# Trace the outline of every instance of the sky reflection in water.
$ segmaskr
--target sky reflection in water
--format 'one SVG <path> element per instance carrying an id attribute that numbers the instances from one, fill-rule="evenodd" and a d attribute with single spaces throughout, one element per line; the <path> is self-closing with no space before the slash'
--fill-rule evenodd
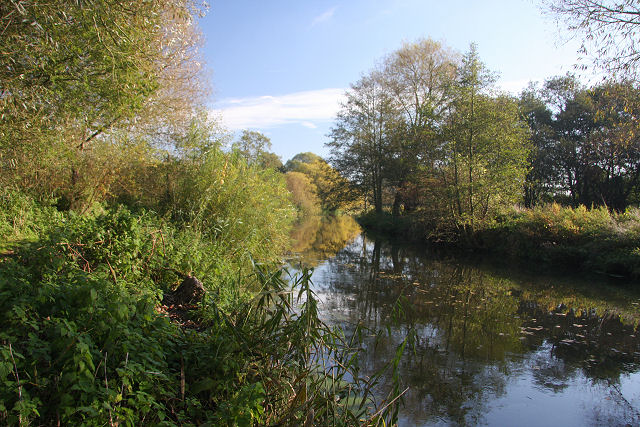
<path id="1" fill-rule="evenodd" d="M 607 283 L 548 275 L 536 275 L 488 267 L 451 258 L 443 259 L 424 250 L 413 250 L 402 245 L 385 243 L 360 235 L 346 245 L 346 240 L 357 235 L 357 229 L 349 222 L 348 230 L 330 230 L 329 221 L 325 221 L 324 238 L 316 238 L 308 229 L 306 234 L 324 245 L 323 250 L 313 252 L 314 242 L 303 243 L 300 247 L 305 249 L 304 262 L 316 267 L 313 278 L 323 318 L 350 331 L 360 322 L 371 328 L 385 331 L 379 339 L 366 342 L 360 368 L 365 372 L 373 372 L 394 356 L 397 347 L 411 329 L 416 331 L 415 351 L 406 351 L 400 367 L 400 379 L 409 388 L 400 412 L 400 425 L 507 425 L 530 426 L 640 425 L 640 341 L 638 334 L 640 293 Z M 333 255 L 327 248 L 345 246 Z M 391 377 L 383 387 L 391 387 Z"/>

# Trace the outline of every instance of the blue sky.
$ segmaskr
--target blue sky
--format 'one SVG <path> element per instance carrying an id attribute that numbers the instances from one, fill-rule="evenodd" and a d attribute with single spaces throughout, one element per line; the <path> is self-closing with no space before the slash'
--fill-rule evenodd
<path id="1" fill-rule="evenodd" d="M 463 53 L 473 41 L 477 44 L 481 58 L 489 68 L 500 75 L 499 86 L 516 93 L 529 82 L 573 71 L 578 43 L 566 38 L 552 19 L 541 12 L 539 1 L 533 0 L 354 0 L 334 1 L 316 0 L 212 0 L 209 12 L 200 22 L 205 38 L 204 53 L 215 93 L 210 105 L 214 115 L 220 116 L 224 126 L 233 131 L 248 129 L 260 131 L 272 139 L 273 150 L 285 160 L 300 152 L 311 151 L 323 156 L 329 154 L 324 145 L 344 91 L 385 56 L 400 47 L 402 43 L 429 37 Z"/>

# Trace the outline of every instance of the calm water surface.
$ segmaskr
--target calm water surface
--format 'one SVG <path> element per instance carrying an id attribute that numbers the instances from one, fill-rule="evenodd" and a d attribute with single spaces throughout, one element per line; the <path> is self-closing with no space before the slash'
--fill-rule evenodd
<path id="1" fill-rule="evenodd" d="M 412 351 L 406 351 L 399 368 L 401 384 L 409 388 L 400 411 L 400 425 L 583 426 L 640 426 L 640 293 L 621 283 L 613 283 L 602 277 L 582 279 L 545 273 L 525 273 L 517 269 L 497 268 L 368 238 L 350 224 L 350 229 L 332 233 L 326 229 L 304 245 L 303 262 L 316 268 L 312 278 L 324 319 L 351 332 L 359 322 L 384 334 L 366 343 L 360 366 L 366 372 L 373 372 L 392 359 L 397 348 L 411 331 L 415 331 L 415 345 Z M 392 378 L 386 378 L 388 388 Z"/>

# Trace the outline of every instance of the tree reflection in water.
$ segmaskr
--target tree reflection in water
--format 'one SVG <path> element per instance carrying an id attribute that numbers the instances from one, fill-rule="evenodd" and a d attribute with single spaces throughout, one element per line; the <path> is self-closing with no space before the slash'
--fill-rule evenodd
<path id="1" fill-rule="evenodd" d="M 316 251 L 316 271 L 313 278 L 326 320 L 342 325 L 348 333 L 360 323 L 381 332 L 366 342 L 361 367 L 364 373 L 373 373 L 394 357 L 396 349 L 409 334 L 414 338 L 399 367 L 402 382 L 411 388 L 404 398 L 401 420 L 406 425 L 458 424 L 542 425 L 549 424 L 577 425 L 594 424 L 623 425 L 640 423 L 640 342 L 638 332 L 640 294 L 609 286 L 550 276 L 533 277 L 474 265 L 453 259 L 443 259 L 426 252 L 413 250 L 398 243 L 390 244 L 361 235 L 332 256 L 329 250 L 321 253 L 327 259 L 319 264 Z M 389 378 L 381 386 L 381 394 L 392 386 Z M 530 413 L 533 418 L 517 419 Z"/>

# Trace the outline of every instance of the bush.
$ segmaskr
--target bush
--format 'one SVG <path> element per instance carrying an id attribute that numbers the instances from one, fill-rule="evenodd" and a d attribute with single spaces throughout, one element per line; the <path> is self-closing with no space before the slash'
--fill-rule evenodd
<path id="1" fill-rule="evenodd" d="M 621 214 L 611 213 L 604 207 L 588 209 L 583 206 L 577 208 L 563 207 L 555 204 L 524 210 L 514 210 L 500 217 L 488 227 L 477 232 L 477 240 L 482 248 L 497 253 L 517 258 L 541 261 L 560 266 L 580 268 L 617 275 L 640 277 L 640 257 L 638 251 L 640 244 L 640 216 L 637 210 L 630 210 Z"/>
<path id="2" fill-rule="evenodd" d="M 37 243 L 22 246 L 13 258 L 0 261 L 0 405 L 0 424 L 101 425 L 107 423 L 130 425 L 239 425 L 288 423 L 297 426 L 309 419 L 321 425 L 336 424 L 355 425 L 369 413 L 372 386 L 364 382 L 344 382 L 345 378 L 358 378 L 353 360 L 353 344 L 318 320 L 316 300 L 309 286 L 310 272 L 303 272 L 291 288 L 282 270 L 255 265 L 252 277 L 238 277 L 223 284 L 227 289 L 257 288 L 257 292 L 237 294 L 222 305 L 219 290 L 208 286 L 215 273 L 202 276 L 209 292 L 201 304 L 191 309 L 161 305 L 162 295 L 175 286 L 177 268 L 183 260 L 179 247 L 186 236 L 149 213 L 135 215 L 120 206 L 92 217 L 68 214 L 63 223 L 45 233 Z M 336 395 L 353 396 L 344 403 L 360 399 L 364 404 L 352 408 L 335 400 Z M 207 246 L 202 243 L 189 249 L 195 261 L 207 258 L 198 252 Z M 393 417 L 392 407 L 377 416 Z M 341 362 L 327 367 L 328 361 L 340 357 Z M 193 260 L 197 272 L 205 268 Z"/>
<path id="3" fill-rule="evenodd" d="M 49 203 L 38 203 L 34 199 L 19 191 L 6 187 L 0 190 L 0 242 L 7 244 L 11 242 L 26 239 L 35 239 L 42 233 L 60 220 L 63 216 Z M 2 243 L 0 243 L 0 249 L 2 249 Z"/>
<path id="4" fill-rule="evenodd" d="M 289 231 L 296 214 L 286 187 L 283 175 L 275 171 L 248 165 L 242 157 L 222 152 L 219 148 L 214 148 L 196 159 L 182 159 L 166 165 L 169 182 L 163 195 L 157 195 L 160 200 L 158 207 L 159 212 L 167 215 L 174 221 L 194 231 L 207 240 L 214 241 L 226 251 L 219 256 L 233 259 L 249 268 L 252 259 L 273 260 L 287 248 Z"/>

